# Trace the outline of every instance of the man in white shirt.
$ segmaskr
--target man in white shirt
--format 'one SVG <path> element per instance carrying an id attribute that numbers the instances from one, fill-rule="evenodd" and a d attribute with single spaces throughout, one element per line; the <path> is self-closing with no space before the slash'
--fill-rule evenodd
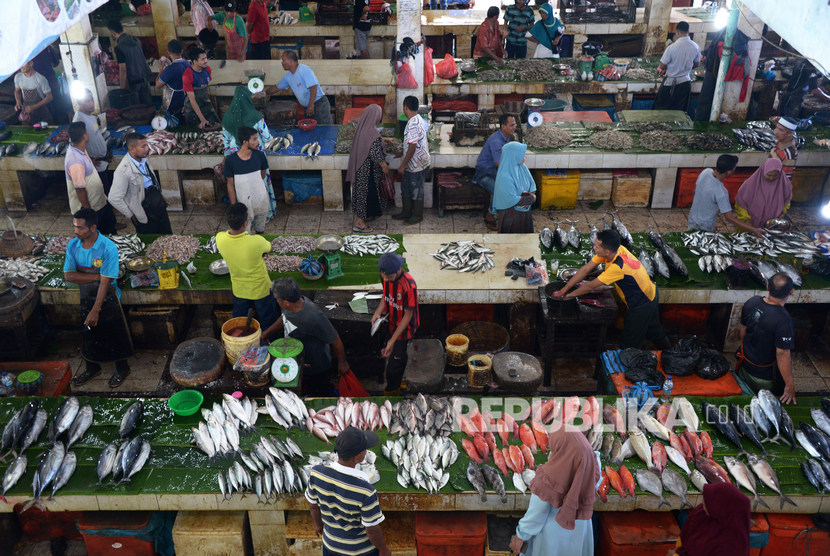
<path id="1" fill-rule="evenodd" d="M 687 22 L 683 21 L 677 24 L 674 42 L 666 48 L 658 67 L 658 72 L 666 75 L 657 94 L 653 107 L 654 110 L 680 110 L 684 111 L 688 110 L 691 88 L 691 80 L 690 71 L 700 64 L 700 48 L 689 38 L 689 26 Z"/>
<path id="2" fill-rule="evenodd" d="M 425 120 L 418 114 L 419 100 L 413 96 L 407 96 L 404 100 L 403 109 L 408 121 L 404 134 L 404 156 L 398 173 L 403 172 L 401 179 L 402 212 L 391 217 L 395 219 L 404 220 L 406 225 L 413 225 L 423 221 L 424 197 L 424 185 L 431 162 L 428 146 L 427 134 L 428 126 Z"/>

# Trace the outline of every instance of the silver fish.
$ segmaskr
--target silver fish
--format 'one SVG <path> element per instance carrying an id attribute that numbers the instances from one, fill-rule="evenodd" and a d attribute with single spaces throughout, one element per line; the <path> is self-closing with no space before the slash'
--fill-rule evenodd
<path id="1" fill-rule="evenodd" d="M 830 417 L 825 413 L 823 409 L 817 408 L 811 408 L 811 416 L 818 427 L 820 429 L 826 434 L 830 435 Z"/>
<path id="2" fill-rule="evenodd" d="M 768 440 L 773 426 L 766 414 L 761 407 L 760 401 L 758 397 L 752 397 L 750 404 L 750 414 L 759 431 L 764 433 L 764 434 Z"/>
<path id="3" fill-rule="evenodd" d="M 141 445 L 140 451 L 135 461 L 132 466 L 126 474 L 126 479 L 130 478 L 140 471 L 146 463 L 149 457 L 151 450 L 151 446 L 150 441 L 144 440 Z"/>
<path id="4" fill-rule="evenodd" d="M 19 455 L 11 464 L 6 471 L 3 477 L 2 486 L 3 490 L 2 495 L 2 500 L 5 501 L 5 496 L 10 489 L 15 486 L 21 477 L 25 474 L 27 465 L 27 456 L 23 455 Z"/>
<path id="5" fill-rule="evenodd" d="M 659 501 L 658 508 L 664 504 L 670 507 L 670 503 L 663 497 L 663 485 L 661 479 L 653 472 L 643 469 L 637 469 L 636 474 L 636 480 L 641 489 L 650 493 L 658 497 Z"/>
<path id="6" fill-rule="evenodd" d="M 732 456 L 724 456 L 724 461 L 729 472 L 735 479 L 738 484 L 753 494 L 754 499 L 753 504 L 753 512 L 759 503 L 768 509 L 769 507 L 759 496 L 757 492 L 756 482 L 754 476 L 742 461 Z"/>
<path id="7" fill-rule="evenodd" d="M 474 461 L 470 461 L 467 468 L 466 474 L 469 481 L 480 495 L 482 502 L 486 502 L 486 485 L 484 477 L 481 471 Z"/>
<path id="8" fill-rule="evenodd" d="M 593 246 L 597 238 L 599 231 L 595 225 L 592 225 L 591 229 L 589 233 L 589 238 L 592 246 Z"/>
<path id="9" fill-rule="evenodd" d="M 655 252 L 652 258 L 657 271 L 660 275 L 667 279 L 671 277 L 670 269 L 659 250 Z"/>
<path id="10" fill-rule="evenodd" d="M 560 227 L 558 222 L 555 222 L 556 226 L 554 230 L 554 242 L 559 249 L 565 249 L 569 246 L 569 241 L 566 232 Z"/>
<path id="11" fill-rule="evenodd" d="M 830 481 L 827 477 L 821 464 L 818 460 L 807 458 L 807 460 L 801 463 L 801 467 L 802 471 L 812 485 L 817 489 L 818 493 L 822 493 L 830 489 Z"/>
<path id="12" fill-rule="evenodd" d="M 748 454 L 748 461 L 751 468 L 755 474 L 765 485 L 773 490 L 779 495 L 780 501 L 780 508 L 782 509 L 785 502 L 797 507 L 795 503 L 783 494 L 781 490 L 779 478 L 768 462 L 754 454 Z"/>
<path id="13" fill-rule="evenodd" d="M 44 409 L 39 409 L 36 414 L 31 426 L 30 426 L 21 440 L 21 443 L 19 453 L 22 453 L 38 439 L 46 425 L 47 417 L 47 413 Z"/>
<path id="14" fill-rule="evenodd" d="M 797 441 L 812 457 L 816 458 L 820 458 L 822 457 L 818 449 L 812 444 L 807 436 L 804 432 L 800 430 L 796 430 L 794 435 Z"/>
<path id="15" fill-rule="evenodd" d="M 664 468 L 661 474 L 662 483 L 666 490 L 679 497 L 682 501 L 681 508 L 685 505 L 691 509 L 695 508 L 687 501 L 687 484 L 685 479 L 680 474 L 673 470 L 668 468 Z"/>
<path id="16" fill-rule="evenodd" d="M 56 412 L 49 430 L 49 442 L 54 443 L 65 431 L 69 429 L 78 413 L 80 406 L 78 399 L 73 396 L 64 400 L 59 407 Z"/>
<path id="17" fill-rule="evenodd" d="M 43 454 L 41 461 L 38 467 L 38 483 L 35 489 L 35 498 L 39 499 L 46 487 L 51 484 L 58 472 L 61 464 L 66 454 L 64 446 L 62 442 L 58 441 L 51 449 Z"/>
<path id="18" fill-rule="evenodd" d="M 633 238 L 627 228 L 616 216 L 616 211 L 608 213 L 612 216 L 611 228 L 616 230 L 620 234 L 622 243 L 628 248 L 631 248 L 634 244 Z"/>
<path id="19" fill-rule="evenodd" d="M 39 147 L 38 143 L 34 141 L 29 141 L 24 148 L 22 154 L 25 156 L 34 156 Z"/>
<path id="20" fill-rule="evenodd" d="M 143 413 L 143 403 L 139 400 L 132 404 L 127 410 L 123 416 L 120 424 L 119 431 L 121 438 L 125 438 L 133 432 L 140 423 Z"/>
<path id="21" fill-rule="evenodd" d="M 650 278 L 654 279 L 655 273 L 655 266 L 653 261 L 649 255 L 647 254 L 645 250 L 640 250 L 640 253 L 638 259 L 647 272 Z"/>
<path id="22" fill-rule="evenodd" d="M 780 436 L 781 432 L 782 414 L 782 408 L 780 402 L 777 397 L 772 394 L 769 390 L 763 389 L 758 392 L 757 396 L 762 410 L 775 429 L 776 433 L 776 436 Z"/>
<path id="23" fill-rule="evenodd" d="M 55 493 L 67 483 L 73 474 L 76 468 L 77 460 L 76 456 L 74 452 L 67 452 L 64 457 L 60 465 L 60 467 L 53 481 L 51 494 L 50 495 L 49 500 L 53 500 Z"/>
<path id="24" fill-rule="evenodd" d="M 683 454 L 673 447 L 667 445 L 664 447 L 667 454 L 669 460 L 679 467 L 685 471 L 687 475 L 690 475 L 690 470 Z"/>
<path id="25" fill-rule="evenodd" d="M 118 446 L 116 442 L 113 442 L 106 446 L 99 456 L 97 461 L 96 470 L 98 477 L 98 485 L 101 485 L 104 478 L 109 475 L 113 471 L 118 451 Z"/>
<path id="26" fill-rule="evenodd" d="M 690 473 L 690 479 L 693 485 L 702 493 L 704 487 L 707 483 L 707 481 L 701 472 L 696 469 Z"/>
<path id="27" fill-rule="evenodd" d="M 540 241 L 546 249 L 551 249 L 553 246 L 553 232 L 548 227 L 544 227 L 540 233 Z"/>
<path id="28" fill-rule="evenodd" d="M 93 408 L 89 405 L 84 405 L 78 412 L 69 429 L 67 444 L 67 448 L 71 447 L 76 442 L 82 438 L 93 422 Z"/>
<path id="29" fill-rule="evenodd" d="M 778 261 L 774 261 L 778 267 L 778 271 L 784 273 L 791 278 L 793 282 L 796 287 L 800 287 L 803 285 L 803 281 L 801 273 L 792 266 L 788 264 Z"/>
<path id="30" fill-rule="evenodd" d="M 512 477 L 512 481 L 515 488 L 524 494 L 525 494 L 528 488 L 523 479 L 521 475 L 517 473 L 513 473 Z"/>
<path id="31" fill-rule="evenodd" d="M 647 465 L 648 469 L 652 469 L 654 466 L 648 441 L 642 431 L 636 429 L 630 432 L 629 438 L 635 453 Z"/>
<path id="32" fill-rule="evenodd" d="M 568 242 L 573 249 L 579 250 L 581 246 L 581 235 L 575 227 L 575 223 L 579 220 L 572 221 L 566 220 L 567 223 L 568 221 L 571 225 L 567 233 Z"/>

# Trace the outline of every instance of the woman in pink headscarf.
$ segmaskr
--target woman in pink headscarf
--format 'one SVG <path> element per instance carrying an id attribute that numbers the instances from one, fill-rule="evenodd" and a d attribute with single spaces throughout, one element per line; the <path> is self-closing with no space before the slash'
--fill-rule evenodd
<path id="1" fill-rule="evenodd" d="M 770 158 L 741 185 L 736 197 L 735 215 L 743 221 L 751 220 L 754 227 L 763 228 L 770 219 L 776 218 L 786 212 L 792 199 L 792 184 L 789 179 L 784 173 L 782 163 L 778 158 Z"/>

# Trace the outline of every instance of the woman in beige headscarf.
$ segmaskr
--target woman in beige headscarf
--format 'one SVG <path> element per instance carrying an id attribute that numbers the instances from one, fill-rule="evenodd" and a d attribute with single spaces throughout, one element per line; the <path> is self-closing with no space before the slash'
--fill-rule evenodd
<path id="1" fill-rule="evenodd" d="M 352 231 L 358 233 L 370 233 L 375 230 L 367 223 L 381 215 L 386 205 L 386 200 L 381 193 L 381 182 L 383 175 L 390 172 L 389 167 L 385 160 L 386 154 L 383 140 L 376 126 L 380 124 L 382 117 L 382 110 L 379 105 L 371 104 L 364 110 L 356 127 L 346 174 L 346 181 L 352 185 L 352 210 L 355 216 Z"/>
<path id="2" fill-rule="evenodd" d="M 531 496 L 528 509 L 519 523 L 510 544 L 513 553 L 531 556 L 592 556 L 594 551 L 591 521 L 597 486 L 600 480 L 599 460 L 584 435 L 572 427 L 563 425 L 550 434 L 550 452 L 548 462 L 540 466 L 530 484 Z"/>

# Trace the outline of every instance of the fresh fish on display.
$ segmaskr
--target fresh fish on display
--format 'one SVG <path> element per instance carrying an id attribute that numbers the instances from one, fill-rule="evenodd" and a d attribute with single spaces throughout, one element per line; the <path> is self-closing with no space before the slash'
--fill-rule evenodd
<path id="1" fill-rule="evenodd" d="M 544 227 L 540 233 L 540 241 L 546 249 L 552 249 L 554 240 L 553 233 L 548 227 Z"/>
<path id="2" fill-rule="evenodd" d="M 553 233 L 554 244 L 560 249 L 565 249 L 568 247 L 569 243 L 566 232 L 559 226 L 559 222 L 555 222 L 556 226 Z"/>
<path id="3" fill-rule="evenodd" d="M 387 235 L 379 234 L 374 235 L 348 235 L 343 237 L 343 245 L 340 250 L 345 253 L 350 255 L 361 256 L 368 255 L 372 256 L 379 255 L 386 253 L 392 253 L 398 250 L 400 246 L 397 241 Z"/>
<path id="4" fill-rule="evenodd" d="M 671 446 L 664 446 L 665 450 L 669 460 L 676 465 L 682 469 L 686 474 L 690 476 L 691 472 L 689 468 L 686 460 L 682 453 L 678 450 Z"/>
<path id="5" fill-rule="evenodd" d="M 34 141 L 30 141 L 24 146 L 22 153 L 25 156 L 35 156 L 36 151 L 38 150 L 39 144 Z"/>
<path id="6" fill-rule="evenodd" d="M 743 437 L 746 438 L 761 449 L 764 456 L 768 456 L 767 452 L 763 444 L 759 433 L 752 419 L 748 416 L 744 410 L 733 403 L 729 405 L 729 418 Z"/>
<path id="7" fill-rule="evenodd" d="M 67 436 L 68 436 L 66 445 L 67 449 L 73 444 L 82 438 L 93 422 L 93 408 L 89 405 L 84 405 L 79 410 L 68 431 Z"/>
<path id="8" fill-rule="evenodd" d="M 5 427 L 2 436 L 2 446 L 0 449 L 4 457 L 10 453 L 18 455 L 16 451 L 22 440 L 26 435 L 28 430 L 38 415 L 39 411 L 39 403 L 36 399 L 29 402 L 15 413 Z"/>
<path id="9" fill-rule="evenodd" d="M 752 470 L 759 479 L 768 487 L 773 490 L 779 495 L 780 501 L 780 508 L 783 508 L 785 502 L 797 507 L 795 503 L 783 494 L 780 487 L 780 483 L 777 475 L 767 461 L 756 455 L 752 454 L 748 454 L 748 461 Z"/>
<path id="10" fill-rule="evenodd" d="M 567 220 L 565 221 L 571 224 L 571 225 L 566 235 L 568 242 L 573 249 L 579 250 L 581 246 L 582 239 L 580 234 L 575 227 L 575 223 L 579 221 L 577 220 L 573 221 Z"/>
<path id="11" fill-rule="evenodd" d="M 758 496 L 755 478 L 745 464 L 737 458 L 730 456 L 725 456 L 724 461 L 729 472 L 735 479 L 738 485 L 743 487 L 753 494 L 753 512 L 759 503 L 769 510 L 769 506 Z"/>
<path id="12" fill-rule="evenodd" d="M 774 428 L 776 433 L 775 439 L 780 439 L 783 418 L 782 417 L 783 409 L 780 402 L 777 397 L 768 390 L 762 388 L 758 393 L 756 398 L 763 413 Z M 770 428 L 770 433 L 773 431 Z"/>
<path id="13" fill-rule="evenodd" d="M 131 404 L 123 416 L 119 428 L 119 436 L 123 439 L 129 436 L 140 424 L 143 414 L 143 404 L 140 400 Z"/>
<path id="14" fill-rule="evenodd" d="M 692 483 L 702 494 L 703 488 L 707 483 L 706 478 L 696 469 L 691 472 L 689 476 Z"/>
<path id="15" fill-rule="evenodd" d="M 750 406 L 750 414 L 759 431 L 765 435 L 765 440 L 769 439 L 773 426 L 766 414 L 761 407 L 759 398 L 756 396 L 751 399 Z"/>
<path id="16" fill-rule="evenodd" d="M 830 435 L 830 417 L 823 409 L 819 408 L 811 408 L 811 415 L 817 427 L 822 430 L 825 434 Z"/>
<path id="17" fill-rule="evenodd" d="M 652 259 L 654 263 L 655 268 L 660 275 L 667 279 L 671 277 L 671 272 L 669 267 L 662 255 L 660 251 L 655 251 Z"/>
<path id="18" fill-rule="evenodd" d="M 801 447 L 805 449 L 812 457 L 817 458 L 821 458 L 822 456 L 817 447 L 812 444 L 806 434 L 801 430 L 796 430 L 794 435 L 796 440 Z"/>
<path id="19" fill-rule="evenodd" d="M 479 466 L 475 462 L 471 461 L 468 465 L 466 473 L 468 481 L 472 484 L 481 497 L 482 502 L 486 502 L 486 483 L 482 472 Z"/>
<path id="20" fill-rule="evenodd" d="M 29 509 L 34 505 L 41 507 L 41 497 L 46 488 L 50 485 L 57 475 L 66 454 L 64 444 L 58 441 L 47 451 L 42 454 L 37 470 L 34 475 L 32 486 L 33 499 L 26 503 L 22 509 L 21 513 Z"/>
<path id="21" fill-rule="evenodd" d="M 10 489 L 15 486 L 20 479 L 26 472 L 28 460 L 26 455 L 20 455 L 10 464 L 3 476 L 2 487 L 3 491 L 0 500 L 6 502 L 5 496 Z"/>
<path id="22" fill-rule="evenodd" d="M 301 150 L 301 154 L 305 155 L 308 159 L 314 160 L 317 158 L 322 149 L 321 145 L 316 141 L 313 143 L 309 143 L 303 146 Z"/>
<path id="23" fill-rule="evenodd" d="M 694 458 L 695 469 L 701 472 L 701 473 L 708 483 L 727 482 L 731 483 L 727 473 L 715 460 L 704 456 L 698 456 Z M 748 455 L 752 458 L 752 453 Z"/>
<path id="24" fill-rule="evenodd" d="M 22 438 L 21 437 L 18 453 L 21 454 L 39 438 L 46 425 L 47 419 L 47 412 L 42 409 L 38 409 L 35 416 L 30 426 L 26 430 Z"/>
<path id="25" fill-rule="evenodd" d="M 216 245 L 216 237 L 212 236 L 204 245 L 200 245 L 200 250 L 213 254 L 218 254 L 218 249 Z"/>
<path id="26" fill-rule="evenodd" d="M 504 484 L 497 470 L 484 463 L 481 467 L 482 474 L 487 482 L 493 489 L 500 498 L 502 503 L 506 504 L 508 499 L 507 498 Z M 519 473 L 514 473 L 514 476 L 519 476 Z"/>
<path id="27" fill-rule="evenodd" d="M 108 444 L 98 457 L 96 468 L 98 479 L 97 485 L 103 485 L 103 479 L 110 475 L 114 470 L 119 448 L 118 443 L 114 442 Z"/>
<path id="28" fill-rule="evenodd" d="M 811 458 L 807 458 L 807 460 L 801 463 L 801 469 L 807 479 L 816 489 L 819 494 L 830 490 L 830 481 L 826 475 L 820 462 Z"/>
<path id="29" fill-rule="evenodd" d="M 701 270 L 708 273 L 713 273 L 711 272 L 719 273 L 723 272 L 731 265 L 733 261 L 732 257 L 725 255 L 703 255 L 698 261 L 698 265 Z"/>
<path id="30" fill-rule="evenodd" d="M 663 259 L 671 271 L 679 275 L 684 278 L 688 276 L 688 271 L 685 264 L 671 245 L 664 240 L 661 235 L 656 232 L 653 229 L 649 231 L 648 237 L 661 254 Z"/>
<path id="31" fill-rule="evenodd" d="M 691 403 L 684 397 L 675 397 L 672 403 L 677 409 L 678 417 L 682 420 L 686 427 L 690 428 L 693 431 L 699 431 L 699 418 Z"/>
<path id="32" fill-rule="evenodd" d="M 738 142 L 741 144 L 756 150 L 769 151 L 775 147 L 777 141 L 772 130 L 768 128 L 760 128 L 755 127 L 751 128 L 733 128 L 732 130 Z"/>
<path id="33" fill-rule="evenodd" d="M 643 266 L 647 272 L 650 278 L 654 278 L 656 272 L 654 263 L 652 259 L 646 252 L 646 251 L 641 249 L 639 254 L 638 259 Z"/>
<path id="34" fill-rule="evenodd" d="M 702 409 L 707 423 L 713 426 L 725 437 L 739 448 L 739 455 L 745 453 L 742 446 L 739 433 L 734 423 L 732 423 L 726 415 L 722 414 L 718 408 L 704 401 L 702 404 Z"/>
<path id="35" fill-rule="evenodd" d="M 164 130 L 156 130 L 146 135 L 146 139 L 150 154 L 156 155 L 160 155 L 169 153 L 178 146 L 177 141 L 174 134 Z"/>
<path id="36" fill-rule="evenodd" d="M 670 503 L 662 496 L 663 486 L 661 479 L 653 472 L 643 469 L 638 469 L 636 472 L 636 476 L 637 482 L 641 489 L 650 493 L 658 497 L 659 501 L 658 508 L 664 504 L 670 506 Z"/>
<path id="37" fill-rule="evenodd" d="M 804 434 L 811 445 L 820 453 L 822 458 L 826 461 L 830 461 L 830 438 L 820 430 L 805 422 L 800 423 L 800 431 Z"/>
<path id="38" fill-rule="evenodd" d="M 442 270 L 446 268 L 456 270 L 460 273 L 465 272 L 485 272 L 495 266 L 493 259 L 493 250 L 476 242 L 467 240 L 445 243 L 435 253 L 426 253 L 440 262 Z"/>
<path id="39" fill-rule="evenodd" d="M 119 259 L 119 263 L 122 264 L 132 257 L 138 255 L 144 251 L 145 245 L 143 241 L 135 234 L 128 234 L 124 235 L 114 235 L 108 236 L 116 245 L 118 249 Z"/>
<path id="40" fill-rule="evenodd" d="M 778 267 L 778 271 L 782 272 L 791 278 L 793 282 L 795 287 L 802 287 L 803 281 L 800 271 L 799 273 L 793 266 L 779 261 L 775 261 L 775 265 Z"/>
<path id="41" fill-rule="evenodd" d="M 200 246 L 200 240 L 193 236 L 189 236 L 173 234 L 171 235 L 160 236 L 147 247 L 146 255 L 152 259 L 158 261 L 165 259 L 169 260 L 175 260 L 182 265 L 186 265 L 196 254 Z"/>
<path id="42" fill-rule="evenodd" d="M 592 248 L 597 238 L 599 231 L 596 226 L 592 224 L 591 229 L 589 233 L 589 238 Z M 604 218 L 603 221 L 604 223 Z"/>
<path id="43" fill-rule="evenodd" d="M 67 483 L 75 471 L 77 463 L 77 459 L 74 452 L 67 452 L 64 457 L 61 463 L 57 473 L 53 481 L 51 493 L 49 497 L 50 501 L 54 499 L 55 493 Z"/>
<path id="44" fill-rule="evenodd" d="M 30 259 L 18 258 L 16 259 L 0 259 L 0 274 L 8 277 L 17 276 L 36 282 L 51 271 L 51 270 Z"/>
<path id="45" fill-rule="evenodd" d="M 56 411 L 49 428 L 48 437 L 51 445 L 70 427 L 78 413 L 80 408 L 79 400 L 75 396 L 70 396 L 63 401 Z"/>
<path id="46" fill-rule="evenodd" d="M 633 238 L 627 228 L 616 216 L 617 211 L 606 213 L 611 215 L 612 219 L 611 228 L 615 230 L 620 234 L 622 243 L 625 247 L 629 249 L 633 248 L 634 244 Z"/>
<path id="47" fill-rule="evenodd" d="M 688 487 L 685 479 L 680 474 L 673 470 L 668 468 L 662 469 L 661 478 L 663 487 L 668 491 L 680 498 L 682 502 L 681 509 L 685 506 L 687 506 L 691 509 L 695 508 L 688 501 L 686 496 Z"/>
<path id="48" fill-rule="evenodd" d="M 630 431 L 630 437 L 632 446 L 637 456 L 647 465 L 648 469 L 652 469 L 654 466 L 651 456 L 651 451 L 647 440 L 644 433 L 638 429 Z"/>

